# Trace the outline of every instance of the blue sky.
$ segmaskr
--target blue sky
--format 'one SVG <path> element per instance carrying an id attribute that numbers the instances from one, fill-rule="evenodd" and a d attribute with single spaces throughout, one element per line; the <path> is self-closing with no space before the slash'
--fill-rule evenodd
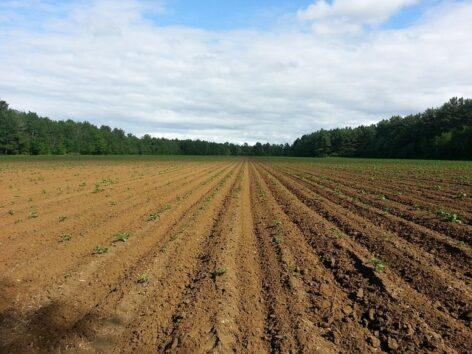
<path id="1" fill-rule="evenodd" d="M 213 30 L 225 30 L 255 28 L 260 29 L 267 29 L 285 19 L 295 16 L 298 10 L 308 7 L 314 1 L 310 0 L 237 0 L 179 0 L 155 1 L 151 0 L 147 2 L 157 4 L 164 8 L 162 12 L 144 15 L 158 25 L 168 25 L 187 26 Z M 0 4 L 0 10 L 4 5 L 15 9 L 17 15 L 21 15 L 35 22 L 45 15 L 51 14 L 53 6 L 59 15 L 66 6 L 85 1 L 63 0 L 33 1 L 34 2 L 5 0 L 3 5 Z M 383 25 L 387 28 L 398 28 L 407 26 L 420 17 L 422 13 L 441 1 L 439 0 L 422 0 L 413 5 L 406 7 L 392 16 L 388 22 Z M 329 0 L 329 4 L 334 0 Z"/>
<path id="2" fill-rule="evenodd" d="M 410 26 L 422 16 L 426 12 L 433 7 L 441 2 L 440 0 L 424 0 L 419 2 L 415 5 L 409 6 L 403 9 L 397 13 L 393 14 L 389 19 L 383 26 L 383 28 L 390 28 L 388 29 L 397 28 L 404 28 Z"/>
<path id="3" fill-rule="evenodd" d="M 311 1 L 307 0 L 261 0 L 257 1 L 245 0 L 234 1 L 236 0 L 218 1 L 204 0 L 200 1 L 196 0 L 172 0 L 167 3 L 165 13 L 160 16 L 153 17 L 156 22 L 163 25 L 180 25 L 189 26 L 213 30 L 226 30 L 246 28 L 250 28 L 267 29 L 289 14 L 294 14 L 300 9 L 310 5 Z"/>
<path id="4" fill-rule="evenodd" d="M 310 0 L 229 0 L 222 1 L 215 0 L 172 0 L 166 2 L 166 12 L 157 16 L 150 16 L 159 25 L 182 25 L 214 30 L 228 30 L 246 28 L 268 29 L 283 20 L 294 16 L 299 10 L 307 7 L 314 2 Z M 420 17 L 422 13 L 440 1 L 426 0 L 405 8 L 393 15 L 389 21 L 384 24 L 384 28 L 399 28 L 407 26 Z"/>
<path id="5" fill-rule="evenodd" d="M 16 109 L 34 111 L 54 119 L 72 119 L 123 128 L 135 134 L 239 142 L 290 142 L 301 135 L 318 129 L 374 123 L 391 115 L 413 113 L 441 104 L 453 96 L 472 97 L 472 46 L 466 45 L 472 37 L 472 0 L 466 0 L 239 0 L 213 1 L 156 0 L 0 0 L 0 97 Z"/>
<path id="6" fill-rule="evenodd" d="M 279 25 L 283 22 L 294 22 L 297 12 L 313 4 L 313 0 L 227 0 L 223 1 L 215 0 L 146 0 L 147 5 L 156 5 L 160 11 L 149 11 L 142 16 L 158 26 L 185 26 L 209 30 L 224 30 L 247 29 L 269 30 Z M 68 15 L 68 8 L 76 4 L 87 4 L 86 0 L 35 0 L 31 1 L 5 0 L 0 5 L 0 28 L 14 24 L 18 18 L 22 19 L 20 26 L 41 29 L 35 26 L 44 24 L 43 19 L 48 16 L 64 17 Z M 402 28 L 410 25 L 429 9 L 441 2 L 441 0 L 418 0 L 415 4 L 405 7 L 393 14 L 386 22 L 382 24 L 382 28 Z M 333 3 L 333 0 L 327 0 L 327 3 Z"/>

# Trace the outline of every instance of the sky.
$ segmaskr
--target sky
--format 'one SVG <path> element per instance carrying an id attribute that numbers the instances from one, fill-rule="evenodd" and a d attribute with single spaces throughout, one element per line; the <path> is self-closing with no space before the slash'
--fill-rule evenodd
<path id="1" fill-rule="evenodd" d="M 120 128 L 140 136 L 147 133 L 157 137 L 206 139 L 211 141 L 290 143 L 299 136 L 321 129 L 371 124 L 395 115 L 405 115 L 441 105 L 453 96 L 472 98 L 472 0 L 202 0 L 0 0 L 0 99 L 8 102 L 13 109 L 36 112 L 52 119 L 69 119 Z"/>

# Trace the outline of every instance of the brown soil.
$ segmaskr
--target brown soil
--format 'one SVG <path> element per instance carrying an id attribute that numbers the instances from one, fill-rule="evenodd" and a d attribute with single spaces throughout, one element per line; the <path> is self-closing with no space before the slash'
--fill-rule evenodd
<path id="1" fill-rule="evenodd" d="M 404 165 L 401 170 L 392 169 L 390 184 L 374 183 L 367 175 L 381 180 L 389 169 L 367 171 L 346 167 L 245 159 L 157 160 L 138 161 L 18 162 L 3 163 L 0 172 L 0 352 L 173 352 L 184 353 L 271 352 L 312 353 L 420 352 L 472 353 L 472 312 L 471 185 L 466 177 L 448 176 L 447 171 L 419 171 Z M 463 216 L 460 224 L 443 220 L 431 211 L 442 206 Z M 466 198 L 459 200 L 455 196 L 465 192 Z M 107 252 L 99 253 L 97 246 L 105 247 Z M 411 207 L 421 203 L 422 209 Z"/>

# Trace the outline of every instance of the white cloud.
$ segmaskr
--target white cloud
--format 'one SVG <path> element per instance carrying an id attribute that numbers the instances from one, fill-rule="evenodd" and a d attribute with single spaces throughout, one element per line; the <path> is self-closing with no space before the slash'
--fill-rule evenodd
<path id="1" fill-rule="evenodd" d="M 472 47 L 467 45 L 472 35 L 472 3 L 447 4 L 433 9 L 414 26 L 400 30 L 374 30 L 356 37 L 327 37 L 294 29 L 281 31 L 210 31 L 181 27 L 160 27 L 144 19 L 141 1 L 96 1 L 71 5 L 62 14 L 45 19 L 40 31 L 17 25 L 0 26 L 0 98 L 8 101 L 14 108 L 30 110 L 58 119 L 72 118 L 120 127 L 138 134 L 151 133 L 157 136 L 190 137 L 221 141 L 248 142 L 262 141 L 289 142 L 300 135 L 321 128 L 371 123 L 394 114 L 416 112 L 442 103 L 452 96 L 472 96 Z"/>
<path id="2" fill-rule="evenodd" d="M 394 14 L 404 7 L 416 4 L 419 0 L 334 0 L 331 4 L 325 0 L 317 0 L 307 8 L 298 12 L 298 17 L 302 20 L 312 22 L 312 26 L 315 31 L 321 34 L 346 33 L 352 33 L 357 34 L 361 33 L 365 25 L 373 26 L 383 23 Z"/>

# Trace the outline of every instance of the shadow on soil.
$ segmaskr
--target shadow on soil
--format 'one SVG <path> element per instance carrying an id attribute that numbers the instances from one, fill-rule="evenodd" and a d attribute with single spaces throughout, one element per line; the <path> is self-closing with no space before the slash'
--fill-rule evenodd
<path id="1" fill-rule="evenodd" d="M 81 336 L 87 335 L 87 328 L 82 328 L 79 324 L 80 320 L 71 322 L 70 317 L 77 313 L 77 309 L 68 304 L 53 302 L 34 311 L 25 314 L 19 314 L 12 309 L 16 296 L 14 284 L 7 280 L 0 280 L 0 353 L 13 353 L 35 351 L 48 352 L 58 341 L 67 336 L 74 334 Z"/>

